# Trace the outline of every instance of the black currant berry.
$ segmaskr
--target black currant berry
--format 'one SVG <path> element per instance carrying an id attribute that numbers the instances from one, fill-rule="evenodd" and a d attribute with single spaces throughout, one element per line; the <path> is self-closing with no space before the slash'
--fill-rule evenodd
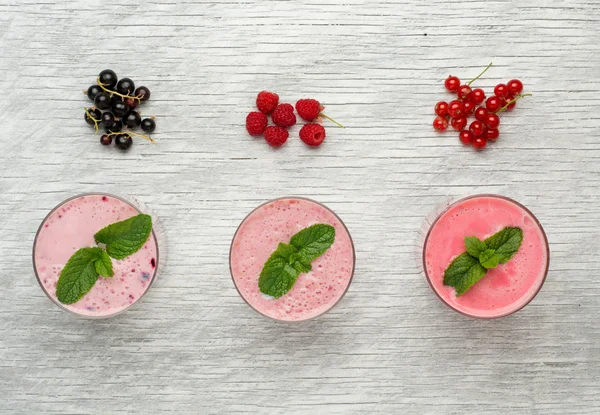
<path id="1" fill-rule="evenodd" d="M 141 122 L 141 117 L 139 113 L 139 112 L 131 110 L 127 113 L 123 119 L 123 122 L 127 127 L 132 128 L 136 128 L 140 126 Z"/>
<path id="2" fill-rule="evenodd" d="M 136 89 L 133 96 L 139 97 L 142 101 L 147 101 L 150 97 L 150 91 L 147 87 L 143 86 L 141 86 Z"/>
<path id="3" fill-rule="evenodd" d="M 123 124 L 121 120 L 114 120 L 114 121 L 113 125 L 109 127 L 105 127 L 106 132 L 110 133 L 121 132 L 123 128 Z"/>
<path id="4" fill-rule="evenodd" d="M 95 122 L 99 122 L 101 119 L 102 114 L 100 110 L 96 109 L 90 109 L 92 108 L 86 110 L 88 111 L 84 113 L 84 118 L 86 122 L 90 125 L 94 126 L 95 124 L 94 120 L 92 120 L 88 114 L 88 113 L 97 121 Z"/>
<path id="5" fill-rule="evenodd" d="M 93 101 L 98 93 L 102 91 L 102 89 L 97 85 L 92 85 L 88 88 L 87 93 L 87 95 L 90 100 Z"/>
<path id="6" fill-rule="evenodd" d="M 129 95 L 134 92 L 135 89 L 135 85 L 133 81 L 129 78 L 122 78 L 122 79 L 118 81 L 116 88 L 117 92 L 124 95 Z"/>
<path id="7" fill-rule="evenodd" d="M 141 128 L 144 132 L 151 133 L 155 130 L 156 126 L 155 122 L 152 118 L 147 118 L 141 121 Z"/>
<path id="8" fill-rule="evenodd" d="M 118 148 L 122 150 L 126 150 L 130 148 L 132 145 L 133 141 L 131 137 L 127 134 L 120 134 L 115 136 L 115 144 Z"/>
<path id="9" fill-rule="evenodd" d="M 125 103 L 130 109 L 134 109 L 136 108 L 138 104 L 138 100 L 134 98 L 127 98 L 126 100 L 125 98 Z"/>
<path id="10" fill-rule="evenodd" d="M 129 110 L 128 106 L 122 101 L 113 101 L 112 106 L 112 111 L 116 117 L 117 117 L 121 118 L 125 116 Z"/>
<path id="11" fill-rule="evenodd" d="M 103 92 L 99 92 L 96 96 L 94 100 L 95 106 L 99 109 L 101 110 L 105 110 L 109 108 L 111 104 L 111 99 L 107 93 Z"/>
<path id="12" fill-rule="evenodd" d="M 109 69 L 107 69 L 100 72 L 99 76 L 99 80 L 105 88 L 112 89 L 116 85 L 118 80 L 117 76 L 115 72 Z"/>
<path id="13" fill-rule="evenodd" d="M 100 137 L 100 143 L 103 145 L 107 146 L 111 144 L 112 142 L 112 136 L 105 134 Z"/>
<path id="14" fill-rule="evenodd" d="M 107 111 L 102 114 L 102 123 L 103 123 L 105 127 L 110 127 L 114 124 L 115 120 L 115 119 L 114 115 L 110 112 Z"/>

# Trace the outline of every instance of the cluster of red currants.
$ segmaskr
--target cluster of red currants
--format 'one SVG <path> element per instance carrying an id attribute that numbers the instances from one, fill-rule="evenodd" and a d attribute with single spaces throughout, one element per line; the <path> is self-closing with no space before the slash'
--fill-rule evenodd
<path id="1" fill-rule="evenodd" d="M 516 105 L 516 100 L 532 94 L 522 94 L 523 88 L 522 81 L 515 79 L 510 81 L 506 84 L 500 83 L 494 89 L 494 95 L 486 99 L 485 91 L 480 88 L 471 88 L 471 84 L 480 77 L 491 67 L 491 63 L 484 71 L 468 83 L 461 85 L 460 79 L 455 76 L 449 76 L 445 81 L 445 88 L 449 91 L 457 94 L 457 99 L 448 103 L 443 101 L 437 103 L 435 107 L 436 118 L 433 123 L 433 128 L 440 132 L 446 131 L 449 125 L 459 132 L 460 141 L 466 145 L 471 145 L 478 150 L 485 147 L 488 141 L 498 140 L 500 120 L 498 114 L 505 111 L 511 111 Z M 468 119 L 473 114 L 476 120 L 471 122 L 467 129 Z"/>

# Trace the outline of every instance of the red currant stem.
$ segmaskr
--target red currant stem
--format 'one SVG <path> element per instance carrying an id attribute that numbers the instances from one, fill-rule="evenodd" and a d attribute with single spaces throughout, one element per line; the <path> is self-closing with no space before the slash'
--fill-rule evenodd
<path id="1" fill-rule="evenodd" d="M 503 112 L 507 110 L 510 105 L 511 105 L 523 97 L 532 96 L 532 94 L 518 94 L 514 99 L 508 102 L 495 113 L 498 113 Z"/>
<path id="2" fill-rule="evenodd" d="M 150 137 L 142 134 L 136 133 L 129 131 L 126 131 L 122 132 L 115 132 L 107 134 L 107 136 L 110 136 L 122 134 L 126 134 L 132 137 L 134 136 L 146 139 L 147 140 L 154 144 L 156 144 L 156 142 Z"/>
<path id="3" fill-rule="evenodd" d="M 492 61 L 479 75 L 467 83 L 467 84 L 469 87 L 472 83 L 478 79 L 492 66 Z"/>
<path id="4" fill-rule="evenodd" d="M 98 76 L 97 81 L 97 83 L 100 87 L 102 89 L 111 95 L 116 95 L 121 97 L 125 99 L 130 98 L 137 99 L 139 104 L 140 102 L 141 104 L 141 95 L 137 96 L 124 95 L 117 92 L 109 89 L 104 86 L 108 84 L 104 84 L 100 82 L 100 78 Z"/>
<path id="5" fill-rule="evenodd" d="M 336 121 L 323 113 L 319 113 L 319 115 L 331 121 L 337 125 L 342 128 L 346 128 L 346 127 Z"/>
<path id="6" fill-rule="evenodd" d="M 98 122 L 99 124 L 100 120 L 95 120 L 97 119 L 93 118 L 89 111 L 84 106 L 84 109 L 89 118 L 94 121 L 94 125 L 96 133 L 98 133 L 99 129 L 98 128 Z"/>

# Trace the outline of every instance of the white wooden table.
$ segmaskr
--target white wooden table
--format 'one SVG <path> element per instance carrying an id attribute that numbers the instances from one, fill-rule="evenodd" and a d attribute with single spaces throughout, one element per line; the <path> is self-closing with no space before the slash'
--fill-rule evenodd
<path id="1" fill-rule="evenodd" d="M 600 3 L 594 0 L 402 1 L 159 1 L 147 2 L 0 0 L 0 414 L 321 414 L 597 414 L 600 410 L 600 275 L 598 271 L 600 198 Z M 59 310 L 46 297 L 34 279 L 30 249 L 40 220 L 62 199 L 84 191 L 106 191 L 135 196 L 151 208 L 165 226 L 169 252 L 165 268 L 148 295 L 129 312 L 107 321 L 80 320 Z M 432 294 L 415 260 L 418 232 L 426 215 L 446 199 L 484 192 L 505 194 L 527 205 L 543 223 L 551 245 L 551 269 L 542 291 L 526 309 L 511 317 L 493 321 L 473 321 L 450 311 Z M 356 277 L 345 299 L 330 314 L 306 324 L 280 325 L 257 316 L 239 297 L 228 274 L 228 248 L 239 221 L 261 201 L 285 195 L 304 195 L 325 203 L 340 215 L 352 232 L 357 252 Z M 480 154 L 461 146 L 455 133 L 437 134 L 431 128 L 433 105 L 447 98 L 442 81 L 451 73 L 469 80 L 492 60 L 495 65 L 478 84 L 489 91 L 495 84 L 518 76 L 534 96 L 519 103 L 516 111 L 503 117 L 499 142 Z M 87 99 L 81 92 L 106 67 L 149 87 L 153 93 L 144 113 L 157 116 L 157 146 L 138 140 L 127 154 L 103 147 L 82 118 Z M 243 124 L 257 91 L 276 90 L 284 102 L 312 96 L 327 104 L 327 113 L 349 126 L 346 130 L 329 127 L 326 143 L 314 151 L 297 139 L 299 126 L 293 127 L 289 144 L 277 151 L 246 135 Z"/>

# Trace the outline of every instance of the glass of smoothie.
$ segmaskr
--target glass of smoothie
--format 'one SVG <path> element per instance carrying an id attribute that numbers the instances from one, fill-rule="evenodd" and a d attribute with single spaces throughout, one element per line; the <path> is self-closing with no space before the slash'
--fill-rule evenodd
<path id="1" fill-rule="evenodd" d="M 344 296 L 352 280 L 355 266 L 355 253 L 351 236 L 341 219 L 332 210 L 317 202 L 303 197 L 286 197 L 269 201 L 255 208 L 240 224 L 232 240 L 230 251 L 230 270 L 234 284 L 241 296 L 251 308 L 266 317 L 285 322 L 305 321 L 321 316 L 333 308 Z M 283 296 L 276 298 L 265 295 L 259 289 L 258 280 L 265 263 L 277 248 L 279 243 L 289 243 L 292 236 L 303 229 L 316 224 L 326 224 L 335 227 L 335 239 L 329 249 L 312 262 L 312 270 L 307 273 L 301 273 L 292 288 Z"/>
<path id="2" fill-rule="evenodd" d="M 63 268 L 72 255 L 81 248 L 97 246 L 94 240 L 95 233 L 106 226 L 132 217 L 144 212 L 139 204 L 114 195 L 101 193 L 87 193 L 67 199 L 54 208 L 42 222 L 36 234 L 33 249 L 33 266 L 38 282 L 48 297 L 61 308 L 79 316 L 90 318 L 105 318 L 117 315 L 136 303 L 148 290 L 155 280 L 159 264 L 159 248 L 155 223 L 149 238 L 141 249 L 132 255 L 121 260 L 112 259 L 114 274 L 113 278 L 98 277 L 97 282 L 85 296 L 75 303 L 69 305 L 63 304 L 57 299 L 56 288 L 58 279 Z"/>
<path id="3" fill-rule="evenodd" d="M 504 196 L 483 194 L 468 197 L 452 203 L 433 221 L 426 235 L 422 255 L 423 267 L 428 283 L 441 301 L 454 310 L 464 315 L 476 318 L 496 318 L 506 316 L 523 308 L 537 295 L 545 280 L 549 265 L 549 248 L 547 238 L 541 224 L 529 210 L 518 202 Z M 521 246 L 515 255 L 507 262 L 487 271 L 486 275 L 461 296 L 457 296 L 454 287 L 443 285 L 444 273 L 454 258 L 465 252 L 465 236 L 475 236 L 482 241 L 505 227 L 518 227 L 522 229 L 523 235 Z"/>

